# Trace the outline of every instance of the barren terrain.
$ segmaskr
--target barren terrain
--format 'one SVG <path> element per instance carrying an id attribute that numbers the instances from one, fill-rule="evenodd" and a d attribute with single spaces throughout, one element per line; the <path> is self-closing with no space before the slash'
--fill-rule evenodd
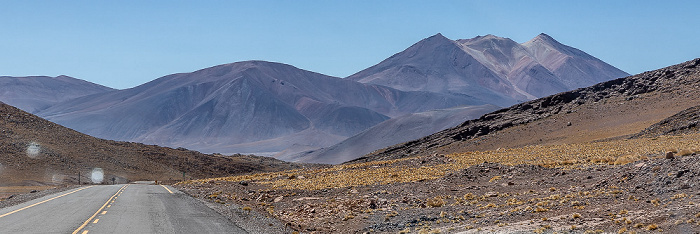
<path id="1" fill-rule="evenodd" d="M 616 140 L 592 143 L 537 146 L 458 154 L 415 157 L 393 160 L 341 165 L 329 168 L 310 170 L 300 170 L 198 180 L 181 183 L 179 189 L 223 206 L 231 205 L 265 213 L 280 220 L 296 231 L 325 233 L 336 232 L 362 233 L 367 232 L 473 232 L 484 231 L 515 232 L 570 232 L 616 232 L 622 230 L 637 232 L 700 230 L 700 200 L 697 181 L 700 170 L 700 157 L 694 147 L 700 146 L 700 134 L 678 136 Z M 665 159 L 665 151 L 676 151 L 676 159 Z"/>

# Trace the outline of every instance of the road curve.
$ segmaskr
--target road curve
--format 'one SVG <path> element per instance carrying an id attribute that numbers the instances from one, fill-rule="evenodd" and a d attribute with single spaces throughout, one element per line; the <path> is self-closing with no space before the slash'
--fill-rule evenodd
<path id="1" fill-rule="evenodd" d="M 158 185 L 128 184 L 130 185 L 104 185 L 83 187 L 47 196 L 14 206 L 0 209 L 0 225 L 2 233 L 77 233 L 81 234 L 94 233 L 246 233 L 245 231 L 214 211 L 189 196 L 170 187 Z"/>

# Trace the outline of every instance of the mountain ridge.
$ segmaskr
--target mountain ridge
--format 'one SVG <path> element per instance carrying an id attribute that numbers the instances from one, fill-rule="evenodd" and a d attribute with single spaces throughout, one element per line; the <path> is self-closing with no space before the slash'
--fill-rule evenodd
<path id="1" fill-rule="evenodd" d="M 520 43 L 490 34 L 469 39 L 450 40 L 441 34 L 437 34 L 422 40 L 408 48 L 371 67 L 347 77 L 360 82 L 384 85 L 402 90 L 425 90 L 435 92 L 467 93 L 482 100 L 497 100 L 490 103 L 505 106 L 573 89 L 587 86 L 604 81 L 630 75 L 582 51 L 560 43 L 547 34 L 542 33 L 528 42 Z M 438 73 L 434 71 L 435 66 L 442 66 Z M 415 58 L 426 58 L 420 62 Z"/>
<path id="2" fill-rule="evenodd" d="M 63 75 L 54 77 L 44 76 L 30 76 L 22 77 L 0 76 L 0 97 L 2 101 L 6 103 L 32 113 L 40 111 L 60 102 L 88 95 L 107 92 L 115 90 L 111 88 L 83 80 Z"/>
<path id="3" fill-rule="evenodd" d="M 524 44 L 490 34 L 469 39 L 451 40 L 439 33 L 422 40 L 377 64 L 346 78 L 339 78 L 297 68 L 286 64 L 255 60 L 223 64 L 197 70 L 192 72 L 167 75 L 130 89 L 110 91 L 72 98 L 36 111 L 38 115 L 85 133 L 102 138 L 190 148 L 210 153 L 261 153 L 283 157 L 306 151 L 332 146 L 386 120 L 408 114 L 440 109 L 475 106 L 487 104 L 507 106 L 551 93 L 568 90 L 583 76 L 583 83 L 609 79 L 611 74 L 599 70 L 621 71 L 574 48 L 562 44 L 543 33 Z M 557 73 L 574 74 L 566 79 L 560 77 Z M 439 121 L 422 120 L 426 123 L 443 123 Z"/>

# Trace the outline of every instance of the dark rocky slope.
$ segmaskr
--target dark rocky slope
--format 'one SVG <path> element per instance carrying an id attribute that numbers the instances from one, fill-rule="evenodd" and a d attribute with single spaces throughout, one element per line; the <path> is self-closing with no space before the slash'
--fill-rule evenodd
<path id="1" fill-rule="evenodd" d="M 675 135 L 693 133 L 700 131 L 700 106 L 694 106 L 678 113 L 660 122 L 655 124 L 644 130 L 638 134 L 636 134 L 631 138 L 648 137 L 653 137 L 663 135 Z"/>
<path id="2" fill-rule="evenodd" d="M 436 152 L 453 152 L 467 149 L 471 145 L 479 144 L 480 137 L 497 134 L 505 129 L 536 122 L 540 124 L 547 119 L 552 119 L 555 123 L 557 117 L 564 119 L 572 113 L 576 113 L 581 118 L 589 118 L 619 111 L 626 105 L 633 105 L 650 106 L 654 104 L 670 102 L 675 104 L 660 106 L 654 110 L 634 109 L 632 114 L 637 116 L 658 112 L 654 117 L 663 116 L 660 120 L 648 119 L 643 120 L 656 122 L 677 112 L 688 107 L 698 105 L 700 101 L 697 97 L 700 89 L 700 59 L 694 59 L 680 64 L 623 78 L 613 80 L 587 87 L 542 98 L 519 104 L 485 115 L 478 119 L 468 121 L 456 127 L 442 131 L 424 138 L 392 146 L 365 156 L 355 161 L 367 161 L 398 158 L 416 154 L 428 154 Z M 595 124 L 596 119 L 580 119 L 574 124 Z M 452 144 L 459 145 L 458 149 L 438 150 Z M 518 133 L 508 132 L 514 137 Z M 628 120 L 642 122 L 642 120 L 630 119 Z M 541 132 L 545 132 L 547 128 L 541 128 Z M 500 146 L 491 146 L 495 149 Z M 565 124 L 571 125 L 570 121 Z"/>

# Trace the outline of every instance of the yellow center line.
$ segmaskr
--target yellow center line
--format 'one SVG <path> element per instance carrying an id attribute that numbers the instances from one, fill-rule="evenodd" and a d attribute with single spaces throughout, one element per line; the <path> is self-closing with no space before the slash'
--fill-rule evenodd
<path id="1" fill-rule="evenodd" d="M 109 198 L 105 204 L 101 207 L 88 219 L 78 228 L 73 232 L 72 233 L 72 234 L 76 234 L 86 226 L 87 226 L 89 222 L 99 214 L 105 207 L 109 207 L 108 204 L 111 201 L 116 197 L 117 193 L 124 190 L 127 186 L 128 188 L 128 184 L 122 187 L 113 195 Z M 87 233 L 87 231 L 86 229 L 83 233 L 83 234 Z"/>
<path id="2" fill-rule="evenodd" d="M 166 189 L 169 193 L 173 194 L 173 192 L 165 186 L 163 185 L 161 185 L 162 187 Z"/>
<path id="3" fill-rule="evenodd" d="M 17 212 L 24 210 L 37 205 L 53 200 L 70 194 L 83 190 L 94 186 L 87 186 L 89 187 L 84 187 L 68 193 L 45 200 L 28 206 L 18 209 L 2 215 L 0 215 L 0 218 L 4 217 Z"/>
<path id="4" fill-rule="evenodd" d="M 107 211 L 103 211 L 101 214 L 103 215 L 107 213 Z"/>
<path id="5" fill-rule="evenodd" d="M 82 232 L 82 234 L 86 234 L 90 231 L 86 230 Z"/>
<path id="6" fill-rule="evenodd" d="M 100 220 L 98 219 L 96 219 L 92 222 L 95 223 L 96 223 Z"/>

